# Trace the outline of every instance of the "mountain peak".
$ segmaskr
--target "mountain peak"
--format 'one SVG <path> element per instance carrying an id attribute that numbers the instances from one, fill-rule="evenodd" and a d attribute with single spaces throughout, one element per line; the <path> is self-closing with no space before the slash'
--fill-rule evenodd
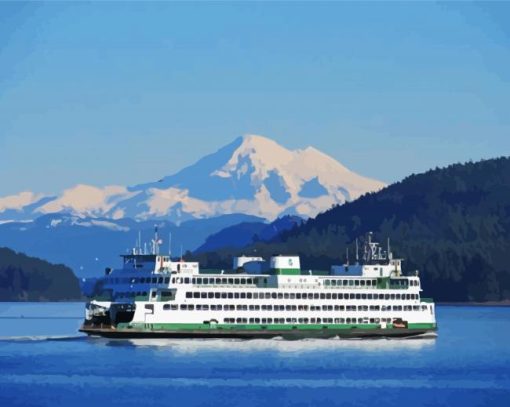
<path id="1" fill-rule="evenodd" d="M 77 185 L 62 192 L 59 196 L 44 198 L 39 204 L 32 202 L 37 198 L 27 193 L 15 198 L 0 200 L 0 222 L 7 213 L 1 207 L 13 207 L 8 216 L 12 216 L 13 211 L 20 211 L 19 216 L 34 218 L 46 213 L 68 213 L 93 217 L 101 217 L 113 219 L 132 218 L 137 220 L 156 219 L 165 219 L 179 222 L 184 220 L 239 213 L 248 214 L 272 220 L 287 214 L 310 217 L 336 204 L 356 198 L 362 194 L 380 189 L 385 184 L 353 173 L 333 158 L 310 146 L 302 150 L 289 150 L 267 137 L 254 134 L 246 134 L 176 173 L 154 182 L 129 187 L 109 186 L 102 188 L 86 185 Z"/>

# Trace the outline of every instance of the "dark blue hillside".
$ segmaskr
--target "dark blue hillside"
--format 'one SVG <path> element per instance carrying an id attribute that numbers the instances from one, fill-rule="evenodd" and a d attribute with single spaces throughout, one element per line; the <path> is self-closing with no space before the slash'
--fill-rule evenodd
<path id="1" fill-rule="evenodd" d="M 397 256 L 405 258 L 404 267 L 407 271 L 420 270 L 425 293 L 441 301 L 495 301 L 510 300 L 510 263 L 508 255 L 510 251 L 510 158 L 505 157 L 472 163 L 458 164 L 417 175 L 412 175 L 376 193 L 367 194 L 354 201 L 331 209 L 306 222 L 301 226 L 282 233 L 270 243 L 260 242 L 242 250 L 256 250 L 259 254 L 268 256 L 277 252 L 300 253 L 304 268 L 326 268 L 344 261 L 347 245 L 354 252 L 353 240 L 369 231 L 374 231 L 376 239 L 383 241 L 390 237 Z M 226 263 L 233 253 L 227 251 L 208 255 L 203 253 L 199 259 L 211 266 Z"/>

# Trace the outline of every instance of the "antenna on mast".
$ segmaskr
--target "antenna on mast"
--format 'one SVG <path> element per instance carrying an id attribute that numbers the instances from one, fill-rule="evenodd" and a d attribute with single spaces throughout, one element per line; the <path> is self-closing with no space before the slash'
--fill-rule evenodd
<path id="1" fill-rule="evenodd" d="M 355 241 L 356 245 L 356 263 L 359 263 L 359 256 L 358 245 L 358 241 L 357 237 Z"/>
<path id="2" fill-rule="evenodd" d="M 349 249 L 350 248 L 346 247 L 346 264 L 349 265 Z"/>
<path id="3" fill-rule="evenodd" d="M 169 256 L 171 259 L 171 242 L 172 234 L 173 233 L 169 232 Z"/>
<path id="4" fill-rule="evenodd" d="M 183 247 L 181 243 L 180 250 L 180 260 L 182 263 L 183 259 Z"/>
<path id="5" fill-rule="evenodd" d="M 159 255 L 159 245 L 163 243 L 163 241 L 159 238 L 158 233 L 158 227 L 159 226 L 155 225 L 155 236 L 152 242 L 153 244 L 153 253 L 151 254 L 158 255 Z"/>

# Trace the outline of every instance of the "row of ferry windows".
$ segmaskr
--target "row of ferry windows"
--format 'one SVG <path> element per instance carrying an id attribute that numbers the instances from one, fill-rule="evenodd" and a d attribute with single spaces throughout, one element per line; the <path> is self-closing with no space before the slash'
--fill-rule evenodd
<path id="1" fill-rule="evenodd" d="M 362 286 L 360 287 L 367 286 L 376 286 L 377 280 L 373 279 L 365 279 L 359 280 L 355 279 L 342 279 L 344 280 L 336 279 L 324 279 L 324 286 L 350 286 L 348 287 L 356 286 L 354 287 Z M 419 284 L 417 280 L 401 279 L 394 279 L 390 281 L 391 285 L 403 287 L 410 286 L 418 286 Z"/>
<path id="2" fill-rule="evenodd" d="M 169 284 L 171 280 L 172 284 L 197 284 L 214 285 L 212 284 L 221 285 L 249 285 L 258 284 L 260 279 L 256 278 L 201 278 L 179 277 L 168 277 L 137 277 L 117 278 L 113 277 L 106 280 L 111 284 L 151 284 L 149 283 L 158 284 Z M 261 279 L 264 283 L 267 283 L 267 278 Z"/>
<path id="3" fill-rule="evenodd" d="M 374 324 L 374 323 L 378 324 L 382 322 L 389 323 L 398 318 L 371 318 L 366 317 L 362 318 L 224 318 L 224 323 L 229 324 L 248 324 L 246 323 L 255 324 L 308 324 L 345 324 L 343 323 L 352 324 Z"/>
<path id="4" fill-rule="evenodd" d="M 383 300 L 416 300 L 419 298 L 418 294 L 399 294 L 357 293 L 293 293 L 271 292 L 217 292 L 186 292 L 186 298 L 205 299 L 203 298 L 244 299 L 331 299 L 336 300 L 336 299 Z"/>
<path id="5" fill-rule="evenodd" d="M 170 281 L 170 277 L 130 277 L 126 278 L 109 278 L 108 283 L 113 284 L 169 284 L 171 280 L 172 284 L 187 284 L 212 285 L 255 285 L 259 282 L 257 278 L 205 278 L 173 277 Z M 323 281 L 325 286 L 352 287 L 376 287 L 378 281 L 374 279 L 364 279 L 360 280 L 356 279 L 332 280 L 327 279 Z M 411 286 L 418 286 L 418 280 L 399 279 L 390 281 L 392 286 L 408 286 L 407 282 Z M 267 283 L 267 279 L 265 277 L 262 282 Z"/>
<path id="6" fill-rule="evenodd" d="M 220 304 L 181 304 L 180 307 L 176 304 L 164 304 L 163 310 L 167 310 L 198 311 L 286 311 L 414 311 L 427 310 L 427 305 L 408 305 L 404 306 L 398 305 L 378 306 L 380 305 L 371 306 L 363 305 L 359 306 L 353 305 L 325 305 L 319 306 L 297 305 L 252 305 L 240 304 L 236 305 L 228 304 L 224 305 Z"/>
<path id="7" fill-rule="evenodd" d="M 134 277 L 130 277 L 126 278 L 110 278 L 106 280 L 110 284 L 151 284 L 149 283 L 158 284 L 170 284 L 170 277 L 140 277 L 142 278 Z"/>

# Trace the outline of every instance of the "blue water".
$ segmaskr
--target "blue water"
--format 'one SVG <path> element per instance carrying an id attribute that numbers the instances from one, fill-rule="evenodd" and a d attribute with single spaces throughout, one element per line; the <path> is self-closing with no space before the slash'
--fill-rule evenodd
<path id="1" fill-rule="evenodd" d="M 247 341 L 227 340 L 114 340 L 85 338 L 76 332 L 81 320 L 83 304 L 20 304 L 0 303 L 0 406 L 91 406 L 98 405 L 147 406 L 151 405 L 222 406 L 288 405 L 299 406 L 335 405 L 350 406 L 380 406 L 395 405 L 428 406 L 510 406 L 510 307 L 438 307 L 439 336 L 435 339 L 379 340 L 306 340 L 302 341 L 260 340 Z"/>

